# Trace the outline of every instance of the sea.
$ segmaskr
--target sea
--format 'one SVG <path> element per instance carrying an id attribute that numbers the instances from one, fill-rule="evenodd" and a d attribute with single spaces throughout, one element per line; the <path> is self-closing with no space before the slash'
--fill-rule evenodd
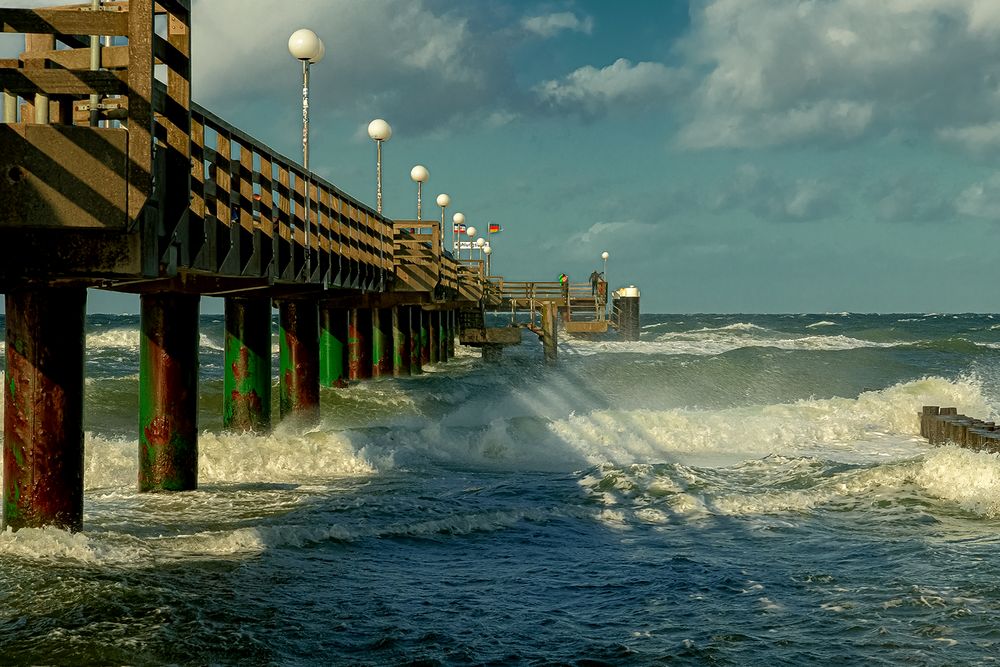
<path id="1" fill-rule="evenodd" d="M 0 664 L 221 665 L 977 665 L 1000 660 L 1000 461 L 996 454 L 929 445 L 919 437 L 917 413 L 923 405 L 954 406 L 967 415 L 995 419 L 1000 411 L 1000 314 L 827 314 L 642 315 L 639 341 L 560 338 L 557 365 L 544 365 L 540 343 L 530 332 L 496 364 L 484 363 L 477 350 L 459 346 L 455 358 L 413 377 L 376 379 L 321 391 L 322 422 L 308 428 L 277 423 L 270 434 L 226 433 L 222 427 L 223 321 L 218 315 L 201 316 L 199 489 L 182 494 L 137 493 L 138 335 L 136 315 L 91 315 L 87 318 L 84 531 L 75 534 L 52 528 L 0 533 Z"/>

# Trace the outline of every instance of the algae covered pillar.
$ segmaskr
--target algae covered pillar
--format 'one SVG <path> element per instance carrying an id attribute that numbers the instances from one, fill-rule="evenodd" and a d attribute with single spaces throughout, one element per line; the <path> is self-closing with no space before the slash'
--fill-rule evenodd
<path id="1" fill-rule="evenodd" d="M 320 305 L 320 384 L 327 387 L 338 386 L 347 380 L 348 318 L 348 310 L 341 308 L 336 308 Z"/>
<path id="2" fill-rule="evenodd" d="M 139 462 L 138 485 L 140 491 L 183 491 L 197 488 L 198 438 L 199 295 L 161 292 L 141 294 L 139 401 Z"/>
<path id="3" fill-rule="evenodd" d="M 423 372 L 422 368 L 421 357 L 422 345 L 421 340 L 422 318 L 422 309 L 418 306 L 412 306 L 408 308 L 410 312 L 410 333 L 409 338 L 410 368 L 411 374 L 419 374 Z"/>
<path id="4" fill-rule="evenodd" d="M 455 354 L 455 338 L 457 334 L 457 310 L 450 310 L 446 312 L 447 329 L 446 334 L 447 338 L 446 342 L 448 351 L 448 358 L 454 358 Z"/>
<path id="5" fill-rule="evenodd" d="M 280 357 L 279 382 L 279 398 L 280 414 L 282 418 L 292 416 L 306 420 L 317 420 L 319 416 L 319 334 L 317 301 L 309 299 L 283 299 L 279 301 Z"/>
<path id="6" fill-rule="evenodd" d="M 438 320 L 438 335 L 435 343 L 438 347 L 439 351 L 438 356 L 440 362 L 448 362 L 447 333 L 447 311 L 437 311 L 436 315 Z"/>
<path id="7" fill-rule="evenodd" d="M 269 430 L 271 423 L 271 326 L 272 318 L 271 303 L 269 297 L 225 297 L 225 350 L 223 427 L 231 430 L 259 432 Z"/>
<path id="8" fill-rule="evenodd" d="M 83 440 L 84 332 L 86 289 L 82 287 L 43 287 L 12 290 L 6 294 L 6 376 L 4 400 L 3 483 L 3 526 L 11 528 L 54 526 L 75 531 L 82 529 L 84 444 Z"/>
<path id="9" fill-rule="evenodd" d="M 387 309 L 372 308 L 372 377 L 379 377 L 393 374 L 393 340 L 391 311 Z"/>
<path id="10" fill-rule="evenodd" d="M 557 308 L 555 303 L 551 302 L 546 302 L 542 307 L 542 338 L 545 363 L 555 363 L 557 359 Z"/>
<path id="11" fill-rule="evenodd" d="M 440 360 L 440 311 L 427 311 L 428 324 L 427 329 L 428 341 L 427 345 L 428 349 L 428 356 L 430 363 L 438 363 Z"/>
<path id="12" fill-rule="evenodd" d="M 418 310 L 420 317 L 420 361 L 422 366 L 431 363 L 430 326 L 430 312 L 421 308 Z"/>
<path id="13" fill-rule="evenodd" d="M 393 344 L 392 349 L 392 371 L 394 376 L 405 376 L 410 374 L 410 354 L 409 345 L 410 323 L 410 311 L 407 306 L 391 308 L 391 323 Z"/>
<path id="14" fill-rule="evenodd" d="M 367 309 L 353 308 L 348 311 L 348 344 L 349 376 L 350 380 L 370 379 L 372 372 L 371 356 L 372 318 L 371 312 Z"/>

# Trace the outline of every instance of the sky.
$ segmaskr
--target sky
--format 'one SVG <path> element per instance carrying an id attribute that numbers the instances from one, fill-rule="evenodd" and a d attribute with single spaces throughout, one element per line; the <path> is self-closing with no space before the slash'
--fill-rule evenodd
<path id="1" fill-rule="evenodd" d="M 316 172 L 370 205 L 375 205 L 375 146 L 365 132 L 370 119 L 384 118 L 394 133 L 384 147 L 384 210 L 390 217 L 415 218 L 416 188 L 408 174 L 415 163 L 428 167 L 424 216 L 437 215 L 433 197 L 443 191 L 479 230 L 492 221 L 504 227 L 493 243 L 494 273 L 513 280 L 554 280 L 561 272 L 583 282 L 608 251 L 607 274 L 613 288 L 633 284 L 641 288 L 643 312 L 1000 312 L 1000 46 L 1000 0 L 363 0 L 194 0 L 193 99 L 287 156 L 301 155 L 301 71 L 286 49 L 287 36 L 302 26 L 315 30 L 325 42 L 326 59 L 311 68 L 310 163 Z M 91 310 L 128 311 L 131 297 L 91 293 Z M 0 0 L 7 7 L 42 3 Z"/>

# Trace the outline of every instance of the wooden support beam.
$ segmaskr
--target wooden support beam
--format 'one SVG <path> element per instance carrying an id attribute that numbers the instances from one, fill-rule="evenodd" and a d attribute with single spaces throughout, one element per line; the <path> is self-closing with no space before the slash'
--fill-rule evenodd
<path id="1" fill-rule="evenodd" d="M 31 68 L 33 69 L 0 69 L 0 89 L 23 96 L 38 94 L 51 95 L 123 95 L 129 92 L 123 73 L 111 71 L 92 71 Z"/>
<path id="2" fill-rule="evenodd" d="M 127 36 L 131 34 L 129 28 L 130 11 L 102 11 L 54 9 L 0 9 L 0 32 L 63 35 L 88 35 L 95 34 L 102 35 Z"/>

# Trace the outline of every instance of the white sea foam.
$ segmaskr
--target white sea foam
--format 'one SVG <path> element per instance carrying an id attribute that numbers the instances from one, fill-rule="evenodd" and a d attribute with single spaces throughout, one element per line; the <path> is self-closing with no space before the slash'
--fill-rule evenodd
<path id="1" fill-rule="evenodd" d="M 817 322 L 806 326 L 808 328 L 814 328 L 834 326 L 838 326 L 837 323 L 825 320 Z"/>
<path id="2" fill-rule="evenodd" d="M 114 328 L 88 334 L 86 340 L 88 350 L 96 350 L 116 348 L 132 351 L 138 351 L 140 344 L 140 333 L 138 328 Z M 201 348 L 219 351 L 223 351 L 224 347 L 204 333 L 199 333 L 199 344 Z"/>

